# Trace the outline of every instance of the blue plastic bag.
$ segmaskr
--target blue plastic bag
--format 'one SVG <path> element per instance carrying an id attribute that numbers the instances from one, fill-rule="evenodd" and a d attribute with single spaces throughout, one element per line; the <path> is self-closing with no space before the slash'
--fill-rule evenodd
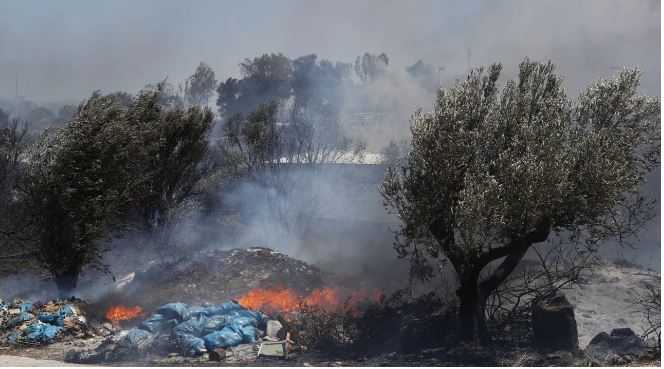
<path id="1" fill-rule="evenodd" d="M 33 308 L 33 303 L 30 301 L 28 300 L 22 303 L 18 306 L 21 312 L 22 313 L 31 312 Z"/>
<path id="2" fill-rule="evenodd" d="M 226 348 L 237 345 L 241 343 L 243 338 L 241 333 L 239 333 L 232 329 L 227 326 L 220 331 L 215 332 L 207 335 L 203 338 L 205 342 L 205 346 L 209 352 L 218 348 Z"/>
<path id="3" fill-rule="evenodd" d="M 57 334 L 61 328 L 47 323 L 41 324 L 35 322 L 26 328 L 23 334 L 24 338 L 33 341 L 50 342 Z"/>
<path id="4" fill-rule="evenodd" d="M 160 332 L 164 327 L 166 320 L 163 315 L 155 313 L 142 322 L 138 327 L 139 328 L 154 334 Z"/>
<path id="5" fill-rule="evenodd" d="M 212 306 L 207 308 L 207 315 L 210 316 L 221 315 L 225 315 L 233 311 L 244 309 L 244 308 L 235 302 L 229 301 L 230 302 L 225 302 L 218 305 Z"/>
<path id="6" fill-rule="evenodd" d="M 155 311 L 155 313 L 162 315 L 166 320 L 175 319 L 179 322 L 182 322 L 189 319 L 188 308 L 186 304 L 180 303 L 170 303 L 165 305 L 164 305 Z"/>
<path id="7" fill-rule="evenodd" d="M 38 319 L 42 322 L 52 324 L 59 326 L 62 326 L 64 320 L 59 313 L 51 313 L 43 312 L 38 314 Z"/>
<path id="8" fill-rule="evenodd" d="M 198 306 L 196 307 L 190 307 L 188 310 L 188 314 L 190 318 L 193 317 L 199 317 L 202 315 L 208 316 L 209 312 L 208 311 L 209 307 L 204 307 Z"/>
<path id="9" fill-rule="evenodd" d="M 70 305 L 66 304 L 62 306 L 59 311 L 61 315 L 74 314 L 74 312 Z"/>
<path id="10" fill-rule="evenodd" d="M 237 317 L 232 319 L 231 324 L 235 324 L 243 327 L 246 326 L 257 326 L 257 320 L 251 317 Z"/>
<path id="11" fill-rule="evenodd" d="M 239 310 L 235 310 L 233 311 L 228 313 L 228 315 L 234 318 L 237 317 L 245 317 L 250 318 L 256 320 L 257 324 L 259 323 L 261 324 L 265 322 L 265 319 L 263 315 L 259 312 L 254 311 L 246 309 L 241 309 Z"/>
<path id="12" fill-rule="evenodd" d="M 257 342 L 258 337 L 258 333 L 256 328 L 253 326 L 245 326 L 241 328 L 242 338 L 242 342 L 245 343 L 253 343 Z"/>
<path id="13" fill-rule="evenodd" d="M 209 334 L 221 330 L 225 326 L 231 322 L 231 318 L 226 315 L 219 315 L 217 316 L 213 316 L 207 319 L 207 320 L 203 326 L 200 335 L 204 336 Z"/>
<path id="14" fill-rule="evenodd" d="M 177 335 L 183 350 L 182 354 L 187 357 L 190 357 L 198 355 L 202 353 L 206 346 L 204 340 L 189 334 Z"/>
<path id="15" fill-rule="evenodd" d="M 172 330 L 175 335 L 189 334 L 197 337 L 201 336 L 202 332 L 208 321 L 208 318 L 205 316 L 201 316 L 198 318 L 194 317 L 187 320 L 179 324 Z"/>
<path id="16" fill-rule="evenodd" d="M 24 312 L 23 312 L 11 319 L 3 328 L 6 327 L 12 327 L 23 322 L 28 321 L 31 319 L 28 313 Z"/>
<path id="17" fill-rule="evenodd" d="M 153 336 L 147 331 L 140 329 L 134 329 L 130 331 L 125 336 L 122 342 L 131 348 L 136 348 L 143 342 L 151 340 Z"/>

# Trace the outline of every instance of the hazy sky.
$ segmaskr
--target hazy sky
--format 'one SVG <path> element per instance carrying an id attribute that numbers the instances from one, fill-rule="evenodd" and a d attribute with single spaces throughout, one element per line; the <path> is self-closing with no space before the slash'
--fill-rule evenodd
<path id="1" fill-rule="evenodd" d="M 330 60 L 351 61 L 366 51 L 389 54 L 391 66 L 401 68 L 421 58 L 445 69 L 447 74 L 461 74 L 466 72 L 466 49 L 472 49 L 471 65 L 502 61 L 508 73 L 513 73 L 518 62 L 526 56 L 539 60 L 554 59 L 573 93 L 589 81 L 614 72 L 614 67 L 637 64 L 644 71 L 643 86 L 648 93 L 660 95 L 660 6 L 658 0 L 482 1 L 297 1 L 150 1 L 146 0 L 104 1 L 0 1 L 0 95 L 13 98 L 15 78 L 19 76 L 19 92 L 36 101 L 84 98 L 94 89 L 136 91 L 145 85 L 169 76 L 172 82 L 180 83 L 202 59 L 211 65 L 220 79 L 238 75 L 238 64 L 243 58 L 256 56 L 266 52 L 281 52 L 292 57 L 313 53 Z"/>

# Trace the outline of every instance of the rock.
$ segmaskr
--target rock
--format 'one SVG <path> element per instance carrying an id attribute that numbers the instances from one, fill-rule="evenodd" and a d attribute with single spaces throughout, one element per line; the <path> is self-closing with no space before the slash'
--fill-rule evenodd
<path id="1" fill-rule="evenodd" d="M 611 331 L 610 337 L 635 337 L 636 335 L 631 328 L 616 328 Z"/>
<path id="2" fill-rule="evenodd" d="M 220 361 L 226 358 L 226 352 L 223 348 L 218 348 L 211 351 L 210 351 L 208 356 L 210 361 Z"/>
<path id="3" fill-rule="evenodd" d="M 641 359 L 648 359 L 653 356 L 645 341 L 637 335 L 629 328 L 620 328 L 612 330 L 611 334 L 603 332 L 596 335 L 590 342 L 584 351 L 587 357 L 603 366 L 610 365 L 627 365 Z M 659 358 L 659 352 L 654 356 Z"/>
<path id="4" fill-rule="evenodd" d="M 575 317 L 573 308 L 564 295 L 557 295 L 549 299 L 539 302 L 532 308 L 532 318 L 533 334 L 532 343 L 535 348 L 553 350 L 566 350 L 573 351 L 578 350 L 578 335 Z"/>
<path id="5" fill-rule="evenodd" d="M 596 335 L 590 342 L 587 349 L 597 351 L 597 350 L 614 353 L 620 355 L 637 355 L 641 354 L 647 350 L 647 346 L 644 340 L 633 332 L 630 328 L 619 328 L 617 329 L 613 329 L 610 335 L 605 332 L 602 332 Z"/>
<path id="6" fill-rule="evenodd" d="M 269 320 L 267 321 L 266 330 L 266 335 L 270 337 L 281 338 L 281 336 L 285 336 L 282 325 L 279 321 L 275 320 Z"/>
<path id="7" fill-rule="evenodd" d="M 105 329 L 112 332 L 114 329 L 113 325 L 111 323 L 105 322 L 107 323 L 103 323 L 102 326 Z"/>

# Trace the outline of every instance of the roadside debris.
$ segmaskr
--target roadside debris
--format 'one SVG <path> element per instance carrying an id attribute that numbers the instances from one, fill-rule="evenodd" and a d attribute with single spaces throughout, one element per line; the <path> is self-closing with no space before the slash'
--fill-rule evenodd
<path id="1" fill-rule="evenodd" d="M 291 346 L 294 342 L 290 338 L 290 332 L 287 332 L 286 335 L 285 340 L 279 341 L 264 341 L 261 345 L 257 356 L 285 357 L 291 350 Z"/>
<path id="2" fill-rule="evenodd" d="M 136 328 L 127 333 L 124 339 L 118 343 L 118 348 L 131 353 L 139 354 L 152 349 L 160 351 L 165 349 L 170 352 L 177 352 L 185 357 L 192 357 L 214 352 L 219 349 L 224 349 L 244 343 L 256 343 L 259 337 L 259 327 L 265 328 L 266 317 L 262 313 L 246 309 L 235 302 L 227 302 L 217 305 L 212 305 L 189 307 L 182 303 L 169 303 L 159 308 Z M 219 360 L 223 356 L 217 351 L 212 357 Z M 154 347 L 167 342 L 167 347 Z"/>
<path id="3" fill-rule="evenodd" d="M 88 325 L 87 320 L 79 308 L 80 300 L 74 299 L 49 301 L 45 304 L 24 300 L 15 299 L 8 303 L 0 300 L 0 341 L 5 342 L 30 345 L 37 345 L 51 342 L 58 337 L 68 335 L 77 338 L 91 337 L 95 334 Z"/>

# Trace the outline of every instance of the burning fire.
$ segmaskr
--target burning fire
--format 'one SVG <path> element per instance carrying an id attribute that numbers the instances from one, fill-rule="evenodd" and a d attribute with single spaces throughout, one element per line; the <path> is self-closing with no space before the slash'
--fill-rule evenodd
<path id="1" fill-rule="evenodd" d="M 315 306 L 327 311 L 339 310 L 347 301 L 350 307 L 354 307 L 363 302 L 378 302 L 383 294 L 381 290 L 376 289 L 370 294 L 364 292 L 360 292 L 326 287 L 319 289 L 314 289 L 309 295 L 305 296 L 289 289 L 282 288 L 272 289 L 254 289 L 237 299 L 240 305 L 255 310 L 260 310 L 266 312 L 282 312 L 296 310 L 302 303 Z"/>
<path id="2" fill-rule="evenodd" d="M 143 314 L 141 306 L 129 307 L 121 305 L 113 305 L 108 310 L 105 315 L 106 318 L 116 325 L 123 321 L 130 320 L 136 318 L 141 318 Z"/>

